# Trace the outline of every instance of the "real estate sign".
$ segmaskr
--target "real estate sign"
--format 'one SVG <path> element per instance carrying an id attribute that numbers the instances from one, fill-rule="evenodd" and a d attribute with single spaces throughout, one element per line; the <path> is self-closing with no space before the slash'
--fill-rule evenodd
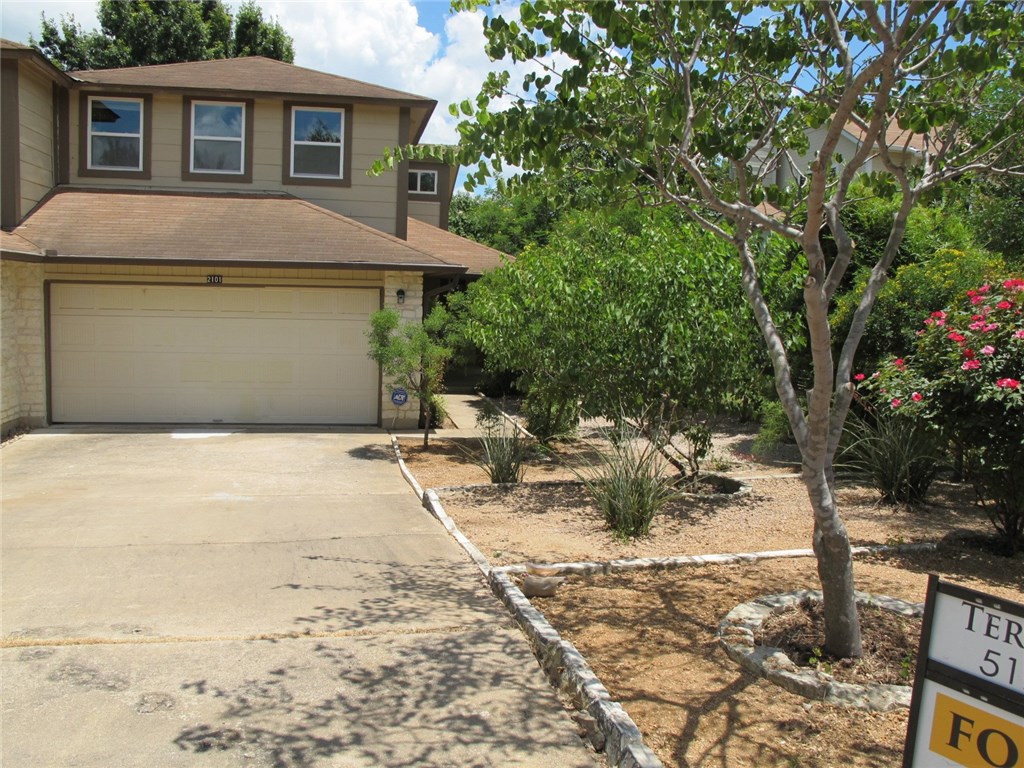
<path id="1" fill-rule="evenodd" d="M 904 768 L 937 768 L 964 766 L 968 768 L 1024 768 L 1024 605 L 944 582 L 932 575 L 929 580 L 925 614 L 904 757 Z"/>

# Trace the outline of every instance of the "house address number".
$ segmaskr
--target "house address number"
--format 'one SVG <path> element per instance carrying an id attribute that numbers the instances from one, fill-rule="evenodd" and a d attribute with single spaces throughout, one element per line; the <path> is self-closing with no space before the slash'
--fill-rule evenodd
<path id="1" fill-rule="evenodd" d="M 216 274 L 211 274 L 206 276 L 206 282 L 209 284 L 223 284 L 223 276 Z"/>

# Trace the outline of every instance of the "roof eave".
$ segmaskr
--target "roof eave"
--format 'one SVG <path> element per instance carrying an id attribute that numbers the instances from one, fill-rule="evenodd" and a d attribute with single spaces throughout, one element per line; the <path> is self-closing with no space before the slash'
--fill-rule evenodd
<path id="1" fill-rule="evenodd" d="M 344 261 L 267 260 L 257 259 L 191 259 L 176 257 L 117 257 L 46 253 L 48 254 L 19 254 L 25 256 L 14 260 L 54 263 L 110 265 L 115 266 L 129 266 L 247 267 L 260 268 L 330 269 L 369 271 L 413 271 L 428 274 L 463 274 L 467 267 L 460 265 L 408 263 L 393 264 L 378 262 Z"/>

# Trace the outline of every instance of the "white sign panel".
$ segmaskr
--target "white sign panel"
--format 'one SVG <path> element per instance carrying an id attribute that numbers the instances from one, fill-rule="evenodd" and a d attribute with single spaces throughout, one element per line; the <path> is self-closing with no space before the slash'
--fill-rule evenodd
<path id="1" fill-rule="evenodd" d="M 987 606 L 966 598 L 938 591 L 936 598 L 930 646 L 927 657 L 974 677 L 985 680 L 1019 694 L 1024 694 L 1024 618 L 1018 612 L 1020 607 L 988 599 Z"/>

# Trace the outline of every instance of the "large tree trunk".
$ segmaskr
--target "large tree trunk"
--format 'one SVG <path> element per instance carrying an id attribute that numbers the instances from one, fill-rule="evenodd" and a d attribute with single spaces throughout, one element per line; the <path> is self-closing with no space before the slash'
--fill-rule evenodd
<path id="1" fill-rule="evenodd" d="M 862 656 L 862 643 L 854 589 L 852 552 L 846 527 L 839 514 L 834 489 L 825 471 L 815 471 L 805 462 L 803 473 L 803 480 L 807 489 L 814 516 L 813 549 L 816 555 L 819 578 L 822 588 L 825 625 L 825 651 L 841 658 Z"/>

